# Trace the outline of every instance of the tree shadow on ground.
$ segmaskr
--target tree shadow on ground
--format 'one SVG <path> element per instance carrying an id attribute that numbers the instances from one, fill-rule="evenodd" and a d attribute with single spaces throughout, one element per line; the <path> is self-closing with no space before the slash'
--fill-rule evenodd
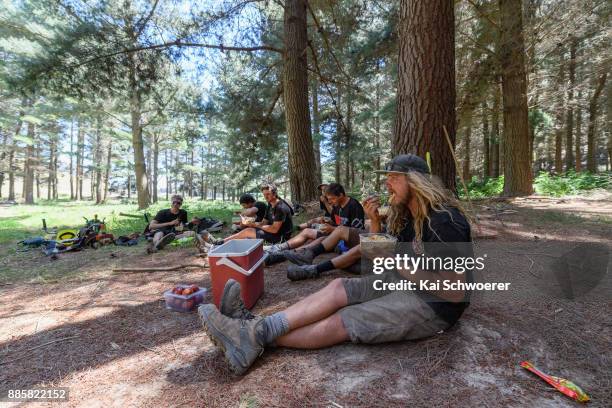
<path id="1" fill-rule="evenodd" d="M 197 332 L 202 329 L 195 313 L 180 313 L 166 310 L 164 302 L 160 300 L 132 306 L 120 306 L 117 310 L 102 316 L 76 323 L 68 324 L 31 335 L 0 343 L 0 394 L 11 388 L 29 389 L 40 383 L 55 383 L 68 374 L 84 369 L 97 367 L 145 350 Z M 119 345 L 118 349 L 112 348 L 111 343 Z"/>

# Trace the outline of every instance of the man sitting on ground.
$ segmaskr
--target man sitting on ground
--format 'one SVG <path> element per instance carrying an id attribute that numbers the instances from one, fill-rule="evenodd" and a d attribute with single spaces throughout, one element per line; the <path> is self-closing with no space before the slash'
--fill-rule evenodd
<path id="1" fill-rule="evenodd" d="M 256 201 L 255 198 L 250 194 L 244 194 L 239 197 L 239 202 L 243 209 L 242 211 L 237 212 L 244 221 L 244 217 L 254 218 L 254 222 L 257 223 L 262 222 L 266 214 L 267 210 L 267 206 L 264 202 Z M 241 230 L 247 227 L 242 220 L 240 224 L 241 225 L 237 225 L 237 230 Z"/>
<path id="2" fill-rule="evenodd" d="M 275 245 L 270 249 L 268 258 L 266 264 L 269 265 L 296 257 L 297 264 L 304 263 L 300 261 L 300 254 L 296 254 L 290 250 L 299 248 L 311 240 L 314 241 L 305 247 L 305 249 L 313 248 L 325 238 L 341 227 L 348 227 L 356 231 L 352 233 L 336 233 L 332 239 L 327 240 L 328 244 L 334 244 L 330 250 L 334 248 L 340 240 L 350 241 L 349 248 L 359 244 L 359 232 L 363 230 L 365 216 L 363 206 L 355 199 L 346 195 L 345 191 L 342 185 L 335 183 L 331 183 L 325 190 L 325 195 L 328 202 L 332 204 L 331 220 L 331 224 L 320 224 L 320 229 L 307 228 L 300 232 L 297 236 L 282 244 Z"/>
<path id="3" fill-rule="evenodd" d="M 279 243 L 289 239 L 293 230 L 293 223 L 292 219 L 293 211 L 287 202 L 278 196 L 277 190 L 276 186 L 270 184 L 262 187 L 261 190 L 268 204 L 265 217 L 261 222 L 255 222 L 247 225 L 247 227 L 239 232 L 224 239 L 215 239 L 208 235 L 203 237 L 204 240 L 215 245 L 219 245 L 230 240 L 237 239 L 258 238 L 270 243 Z"/>
<path id="4" fill-rule="evenodd" d="M 325 190 L 328 184 L 320 184 L 317 188 L 320 193 L 319 204 L 320 202 L 320 208 L 323 212 L 323 217 L 318 217 L 311 219 L 306 222 L 299 225 L 299 229 L 302 230 L 308 228 L 313 224 L 322 223 L 324 218 L 331 218 L 331 213 L 333 209 L 333 205 L 328 201 L 325 195 Z"/>
<path id="5" fill-rule="evenodd" d="M 183 198 L 179 195 L 173 195 L 171 199 L 172 204 L 170 209 L 160 210 L 149 224 L 149 229 L 154 231 L 153 239 L 151 245 L 147 251 L 150 252 L 155 252 L 162 249 L 175 239 L 193 235 L 193 231 L 182 231 L 184 226 L 188 223 L 187 218 L 187 211 L 180 208 L 183 203 Z"/>
<path id="6" fill-rule="evenodd" d="M 469 303 L 469 292 L 462 290 L 390 290 L 388 285 L 381 288 L 381 282 L 398 284 L 407 281 L 415 282 L 418 288 L 421 280 L 447 280 L 452 283 L 472 281 L 471 271 L 459 274 L 452 270 L 432 271 L 398 269 L 383 273 L 348 279 L 343 278 L 335 279 L 325 287 L 284 310 L 269 316 L 253 316 L 245 309 L 240 297 L 240 285 L 234 280 L 227 281 L 218 311 L 214 304 L 200 305 L 199 313 L 208 336 L 222 349 L 231 369 L 238 374 L 243 374 L 263 352 L 265 347 L 276 346 L 309 349 L 322 348 L 349 341 L 356 343 L 377 343 L 417 339 L 432 336 L 454 325 Z M 427 164 L 419 157 L 412 155 L 399 155 L 386 166 L 386 186 L 389 192 L 392 211 L 387 225 L 390 232 L 402 242 L 411 243 L 410 248 L 418 248 L 429 242 L 445 243 L 468 242 L 467 247 L 471 249 L 471 236 L 470 225 L 458 202 L 450 192 L 431 181 Z M 368 203 L 366 209 L 374 232 L 382 231 L 377 202 Z M 415 256 L 415 252 L 404 248 L 401 252 Z M 474 256 L 454 253 L 453 257 Z"/>

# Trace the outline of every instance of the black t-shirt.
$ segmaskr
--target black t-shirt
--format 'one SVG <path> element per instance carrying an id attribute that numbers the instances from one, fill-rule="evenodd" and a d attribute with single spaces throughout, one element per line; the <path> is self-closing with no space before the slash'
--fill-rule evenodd
<path id="1" fill-rule="evenodd" d="M 264 218 L 266 215 L 267 209 L 267 205 L 266 203 L 258 201 L 254 203 L 254 207 L 258 209 L 257 210 L 255 222 L 261 222 Z"/>
<path id="2" fill-rule="evenodd" d="M 270 226 L 275 222 L 282 221 L 282 225 L 277 234 L 286 237 L 290 236 L 293 230 L 293 226 L 291 210 L 287 204 L 283 200 L 279 200 L 276 205 L 277 206 L 272 207 L 272 205 L 268 204 L 265 218 Z"/>
<path id="3" fill-rule="evenodd" d="M 422 230 L 422 249 L 427 257 L 455 258 L 460 257 L 474 257 L 473 248 L 471 244 L 471 231 L 469 223 L 465 217 L 457 208 L 447 207 L 448 211 L 438 211 L 430 210 L 429 216 L 431 221 L 424 219 Z M 470 293 L 466 291 L 464 302 L 452 302 L 446 301 L 426 291 L 415 291 L 434 311 L 441 318 L 451 324 L 455 323 L 469 304 Z M 413 248 L 419 244 L 415 242 L 415 232 L 412 219 L 408 219 L 406 225 L 397 238 L 399 242 L 413 242 Z M 471 270 L 466 270 L 466 282 L 472 282 L 473 278 Z M 433 276 L 433 280 L 438 279 Z"/>
<path id="4" fill-rule="evenodd" d="M 159 210 L 154 219 L 156 221 L 159 223 L 165 223 L 170 222 L 178 218 L 181 223 L 186 224 L 188 223 L 187 216 L 187 210 L 179 209 L 179 214 L 173 214 L 170 209 Z M 168 226 L 156 230 L 161 230 L 166 232 L 166 233 L 174 231 L 174 226 Z"/>
<path id="5" fill-rule="evenodd" d="M 362 229 L 364 228 L 364 222 L 365 216 L 363 207 L 357 200 L 351 197 L 347 197 L 350 199 L 344 207 L 334 206 L 331 213 L 332 223 L 336 226 L 344 226 Z"/>
<path id="6" fill-rule="evenodd" d="M 331 215 L 325 203 L 321 198 L 320 201 L 320 208 L 323 212 L 324 210 L 324 216 L 327 217 L 331 217 Z"/>

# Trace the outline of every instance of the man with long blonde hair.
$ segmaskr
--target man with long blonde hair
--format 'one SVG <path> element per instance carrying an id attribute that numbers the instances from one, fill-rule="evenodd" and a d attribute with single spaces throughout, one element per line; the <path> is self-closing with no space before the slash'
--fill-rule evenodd
<path id="1" fill-rule="evenodd" d="M 240 286 L 237 281 L 228 280 L 222 297 L 219 310 L 212 304 L 201 305 L 199 311 L 204 327 L 215 344 L 222 349 L 231 369 L 238 374 L 244 373 L 263 352 L 265 347 L 276 346 L 310 349 L 321 348 L 348 341 L 359 343 L 376 343 L 416 339 L 432 336 L 449 328 L 457 321 L 469 303 L 469 294 L 461 290 L 392 290 L 390 284 L 406 281 L 417 282 L 434 277 L 455 282 L 471 281 L 471 273 L 457 273 L 452 270 L 409 270 L 399 268 L 388 272 L 349 279 L 343 278 L 335 279 L 325 287 L 284 310 L 268 316 L 253 316 L 245 309 L 240 296 Z M 419 247 L 419 244 L 439 244 L 466 243 L 471 247 L 470 225 L 456 199 L 443 188 L 431 181 L 428 165 L 419 157 L 414 155 L 401 155 L 394 158 L 382 172 L 387 175 L 386 185 L 394 211 L 389 220 L 388 231 L 410 247 Z M 364 211 L 371 220 L 371 232 L 382 231 L 378 200 L 373 198 L 365 201 Z M 383 283 L 387 284 L 385 289 L 380 289 Z"/>

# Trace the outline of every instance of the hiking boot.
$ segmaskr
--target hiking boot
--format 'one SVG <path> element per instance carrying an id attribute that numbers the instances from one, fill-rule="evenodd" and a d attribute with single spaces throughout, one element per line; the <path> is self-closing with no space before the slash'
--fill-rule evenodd
<path id="1" fill-rule="evenodd" d="M 294 265 L 290 265 L 287 270 L 287 278 L 292 281 L 296 281 L 314 278 L 319 278 L 320 274 L 317 270 L 316 265 L 300 265 L 302 266 Z"/>
<path id="2" fill-rule="evenodd" d="M 221 245 L 225 243 L 223 239 L 217 239 L 212 236 L 208 231 L 204 230 L 200 234 L 203 240 L 215 246 Z"/>
<path id="3" fill-rule="evenodd" d="M 175 235 L 174 233 L 171 233 L 164 235 L 160 240 L 154 247 L 157 251 L 162 249 L 175 239 Z"/>
<path id="4" fill-rule="evenodd" d="M 311 264 L 315 256 L 311 249 L 307 248 L 299 251 L 295 250 L 287 250 L 282 252 L 286 259 L 293 263 L 297 265 L 307 265 Z"/>
<path id="5" fill-rule="evenodd" d="M 197 309 L 205 329 L 209 337 L 214 344 L 222 350 L 231 370 L 238 375 L 244 374 L 253 363 L 264 351 L 264 330 L 263 317 L 258 317 L 251 320 L 245 320 L 233 319 L 221 314 L 213 304 L 203 304 Z"/>
<path id="6" fill-rule="evenodd" d="M 282 251 L 278 252 L 268 252 L 265 260 L 264 263 L 265 266 L 269 266 L 282 262 L 286 260 L 286 258 Z"/>
<path id="7" fill-rule="evenodd" d="M 245 307 L 241 297 L 241 288 L 240 283 L 233 279 L 229 279 L 225 285 L 221 298 L 219 311 L 226 316 L 235 319 L 251 320 L 256 317 Z"/>

